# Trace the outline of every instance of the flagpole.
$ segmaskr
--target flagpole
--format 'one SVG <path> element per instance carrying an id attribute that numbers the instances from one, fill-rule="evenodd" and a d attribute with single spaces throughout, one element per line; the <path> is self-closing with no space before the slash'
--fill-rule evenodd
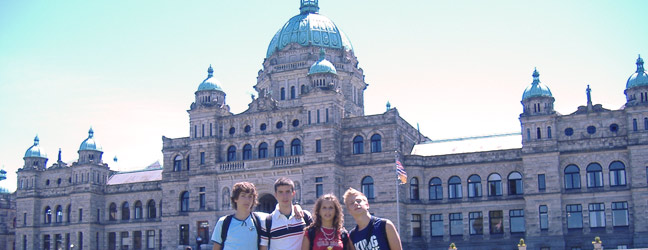
<path id="1" fill-rule="evenodd" d="M 397 175 L 396 191 L 397 211 L 397 227 L 399 235 L 401 233 L 400 226 L 401 226 L 400 219 L 400 205 L 399 192 L 399 188 L 400 182 L 398 174 Z M 398 151 L 395 151 L 395 160 L 394 167 L 396 171 L 397 174 L 398 172 L 397 166 L 396 162 L 398 161 Z"/>

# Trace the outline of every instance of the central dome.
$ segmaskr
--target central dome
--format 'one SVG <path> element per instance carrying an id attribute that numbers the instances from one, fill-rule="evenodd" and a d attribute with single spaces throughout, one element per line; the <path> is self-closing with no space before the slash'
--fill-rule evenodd
<path id="1" fill-rule="evenodd" d="M 301 0 L 300 14 L 293 17 L 278 31 L 272 39 L 268 48 L 266 58 L 268 58 L 275 52 L 282 49 L 291 43 L 297 43 L 303 46 L 317 46 L 327 48 L 353 50 L 352 44 L 346 35 L 328 18 L 317 13 L 319 9 L 317 0 Z"/>

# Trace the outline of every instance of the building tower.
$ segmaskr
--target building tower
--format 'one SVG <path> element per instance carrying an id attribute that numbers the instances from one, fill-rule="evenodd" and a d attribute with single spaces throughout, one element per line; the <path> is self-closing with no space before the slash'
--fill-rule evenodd
<path id="1" fill-rule="evenodd" d="M 648 76 L 644 68 L 644 63 L 643 59 L 639 56 L 636 62 L 637 69 L 628 79 L 626 84 L 626 88 L 624 92 L 627 100 L 626 107 L 641 105 L 648 105 Z"/>
<path id="2" fill-rule="evenodd" d="M 521 122 L 523 141 L 523 146 L 530 150 L 532 149 L 537 152 L 539 146 L 551 146 L 546 143 L 555 142 L 552 129 L 555 128 L 555 122 L 554 99 L 550 90 L 547 86 L 539 80 L 540 73 L 534 68 L 532 84 L 524 90 L 522 98 L 523 111 L 519 118 Z"/>

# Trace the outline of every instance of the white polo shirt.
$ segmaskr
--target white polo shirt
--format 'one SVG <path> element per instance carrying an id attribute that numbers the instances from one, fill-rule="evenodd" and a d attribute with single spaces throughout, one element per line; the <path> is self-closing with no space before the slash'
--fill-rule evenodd
<path id="1" fill-rule="evenodd" d="M 272 227 L 270 231 L 270 250 L 301 250 L 302 241 L 304 236 L 304 229 L 306 225 L 303 218 L 299 219 L 295 218 L 293 210 L 288 218 L 280 213 L 278 203 L 275 209 L 271 214 L 272 216 Z M 261 238 L 261 246 L 268 246 L 268 237 L 264 235 Z M 262 226 L 264 232 L 267 232 L 265 220 Z M 312 217 L 308 211 L 304 210 L 303 212 Z"/>

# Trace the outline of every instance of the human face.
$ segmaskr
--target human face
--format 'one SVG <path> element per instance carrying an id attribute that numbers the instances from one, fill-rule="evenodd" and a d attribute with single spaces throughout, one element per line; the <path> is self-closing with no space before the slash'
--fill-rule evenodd
<path id="1" fill-rule="evenodd" d="M 359 215 L 367 212 L 369 208 L 369 205 L 365 197 L 358 195 L 349 197 L 345 200 L 345 205 L 351 215 Z"/>
<path id="2" fill-rule="evenodd" d="M 287 185 L 282 185 L 277 187 L 275 193 L 275 197 L 278 201 L 279 204 L 283 206 L 292 205 L 293 197 L 294 199 L 295 194 L 294 190 L 292 190 L 291 186 Z"/>
<path id="3" fill-rule="evenodd" d="M 322 202 L 319 210 L 318 213 L 321 218 L 323 222 L 328 222 L 332 223 L 337 213 L 336 208 L 336 207 L 333 201 L 327 200 L 323 200 L 323 202 Z"/>
<path id="4" fill-rule="evenodd" d="M 237 206 L 237 210 L 243 211 L 247 211 L 251 210 L 251 206 L 253 205 L 254 201 L 254 196 L 252 193 L 246 192 L 241 192 L 238 197 L 234 201 L 236 202 Z"/>

